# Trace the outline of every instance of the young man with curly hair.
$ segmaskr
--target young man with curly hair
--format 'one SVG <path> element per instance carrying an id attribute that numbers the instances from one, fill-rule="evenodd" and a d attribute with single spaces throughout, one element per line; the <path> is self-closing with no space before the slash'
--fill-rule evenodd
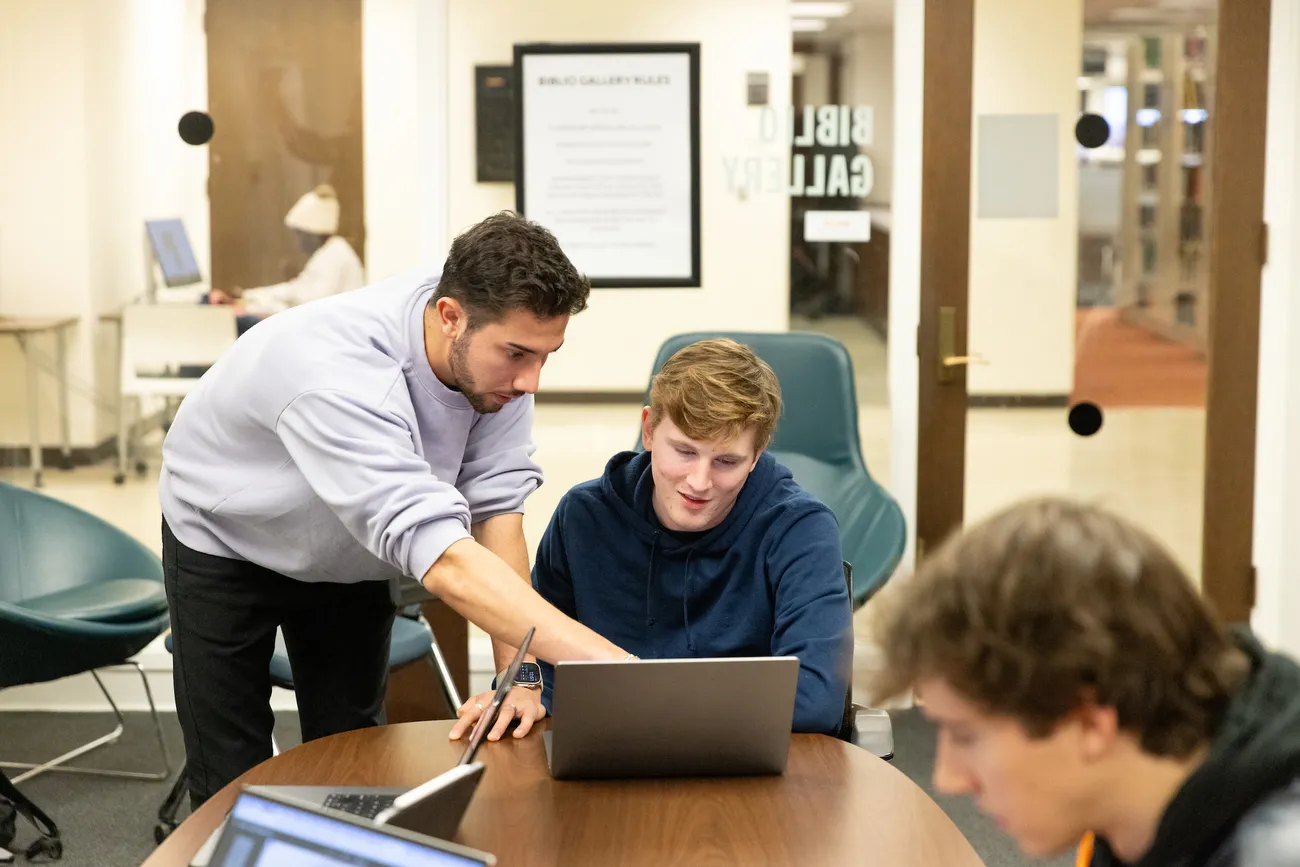
<path id="1" fill-rule="evenodd" d="M 968 794 L 1028 855 L 1045 857 L 1077 849 L 1079 867 L 1280 867 L 1300 864 L 1300 669 L 1292 659 L 1267 651 L 1244 630 L 1226 629 L 1173 558 L 1151 536 L 1102 509 L 1046 498 L 1013 506 L 947 541 L 922 563 L 915 576 L 901 580 L 878 596 L 877 640 L 884 657 L 873 695 L 877 701 L 913 690 L 939 731 L 933 785 L 944 794 Z"/>

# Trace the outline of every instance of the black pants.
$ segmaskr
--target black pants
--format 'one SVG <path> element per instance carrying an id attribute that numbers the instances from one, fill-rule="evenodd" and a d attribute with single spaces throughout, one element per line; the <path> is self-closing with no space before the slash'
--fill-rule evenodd
<path id="1" fill-rule="evenodd" d="M 201 553 L 179 543 L 163 521 L 163 561 L 172 632 L 175 697 L 186 750 L 186 772 L 192 807 L 196 808 L 226 784 L 272 755 L 273 716 L 270 707 L 270 662 L 279 626 L 289 655 L 304 741 L 383 723 L 390 640 L 395 611 L 387 583 L 370 581 L 353 584 L 300 582 L 257 565 Z"/>

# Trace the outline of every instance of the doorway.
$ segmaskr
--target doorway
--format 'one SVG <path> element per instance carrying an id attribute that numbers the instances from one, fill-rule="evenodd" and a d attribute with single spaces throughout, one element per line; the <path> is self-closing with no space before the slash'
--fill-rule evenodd
<path id="1" fill-rule="evenodd" d="M 282 220 L 298 197 L 324 183 L 333 186 L 340 204 L 339 232 L 362 258 L 365 250 L 363 195 L 361 0 L 208 0 L 205 21 L 207 39 L 209 106 L 215 129 L 209 150 L 209 184 L 213 288 L 264 286 L 286 280 L 300 272 L 306 258 Z"/>
<path id="2" fill-rule="evenodd" d="M 1156 5 L 1107 0 L 1047 5 L 981 0 L 978 20 L 973 0 L 926 0 L 924 30 L 924 88 L 917 388 L 916 537 L 918 558 L 953 530 L 1017 500 L 1039 494 L 1063 494 L 1101 504 L 1134 519 L 1164 543 L 1230 621 L 1247 620 L 1254 597 L 1251 554 L 1266 94 L 1270 0 L 1182 5 L 1165 16 Z M 1050 95 L 998 87 L 1037 51 L 1016 28 L 1032 27 L 1077 67 L 1061 71 L 1078 89 Z M 1097 217 L 1097 201 L 1118 201 L 1113 228 Z M 1066 21 L 1061 8 L 1071 8 L 1081 19 Z"/>
<path id="3" fill-rule="evenodd" d="M 796 4 L 792 10 L 792 39 L 790 211 L 790 330 L 824 333 L 845 346 L 853 365 L 864 459 L 871 475 L 888 488 L 890 481 L 890 434 L 888 376 L 890 232 L 893 140 L 893 34 L 891 4 L 880 0 L 857 0 L 828 4 Z M 844 127 L 838 136 L 828 134 L 827 115 Z"/>

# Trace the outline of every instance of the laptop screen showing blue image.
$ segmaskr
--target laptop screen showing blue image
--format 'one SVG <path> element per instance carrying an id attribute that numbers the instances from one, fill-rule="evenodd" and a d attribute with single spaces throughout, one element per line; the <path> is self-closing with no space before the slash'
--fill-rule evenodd
<path id="1" fill-rule="evenodd" d="M 146 229 L 154 257 L 160 268 L 165 285 L 170 288 L 191 285 L 203 280 L 183 222 L 179 218 L 146 221 Z"/>
<path id="2" fill-rule="evenodd" d="M 427 838 L 417 842 L 414 836 L 364 823 L 244 792 L 236 801 L 210 863 L 213 867 L 479 867 L 492 863 L 492 859 L 449 850 L 453 845 Z"/>

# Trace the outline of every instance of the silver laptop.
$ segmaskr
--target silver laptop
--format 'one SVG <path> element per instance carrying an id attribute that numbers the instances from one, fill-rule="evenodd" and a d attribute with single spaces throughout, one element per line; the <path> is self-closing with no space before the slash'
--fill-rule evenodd
<path id="1" fill-rule="evenodd" d="M 792 730 L 799 666 L 796 656 L 656 660 L 561 662 L 555 665 L 551 728 L 543 734 L 551 776 L 558 779 L 571 779 L 782 774 L 785 770 Z"/>
<path id="2" fill-rule="evenodd" d="M 400 829 L 379 826 L 364 819 L 308 806 L 267 792 L 256 792 L 246 788 L 238 797 L 224 825 L 210 862 L 211 867 L 287 867 L 292 864 L 319 867 L 479 867 L 495 864 L 495 858 L 490 854 Z"/>

